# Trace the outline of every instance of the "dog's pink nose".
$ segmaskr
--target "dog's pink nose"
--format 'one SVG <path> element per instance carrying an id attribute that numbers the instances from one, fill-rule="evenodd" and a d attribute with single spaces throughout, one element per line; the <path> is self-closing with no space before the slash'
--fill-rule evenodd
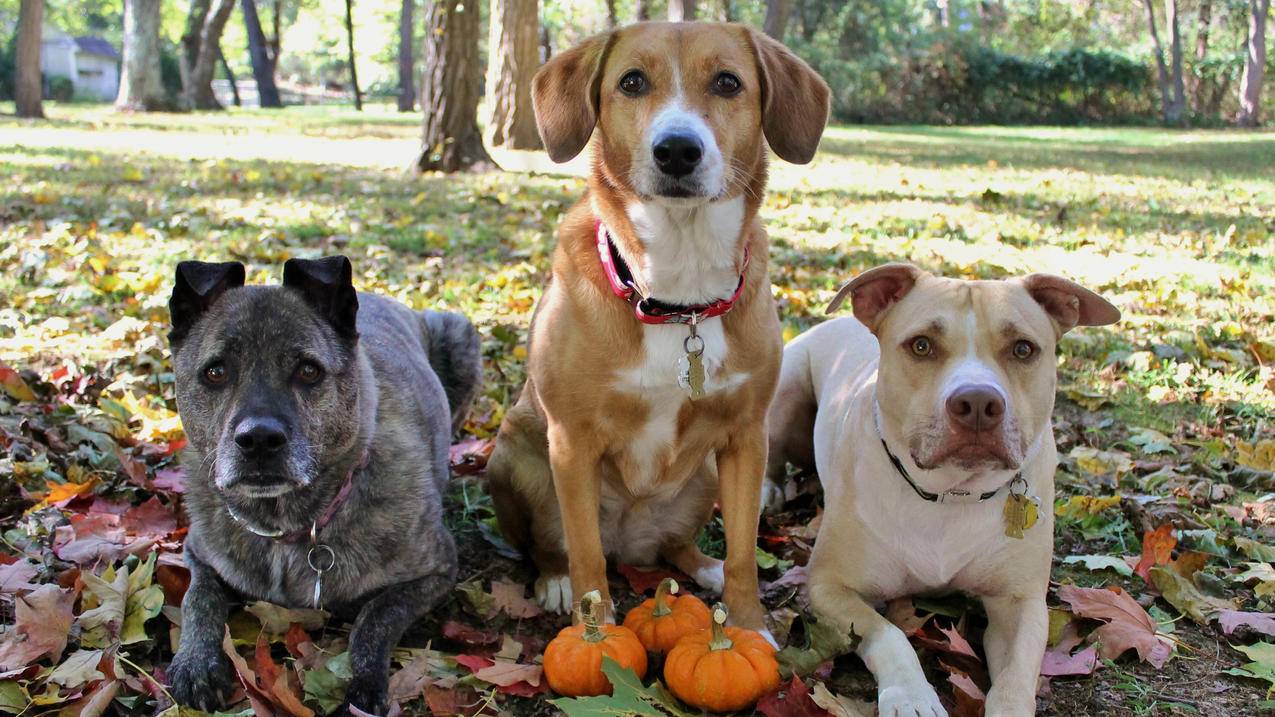
<path id="1" fill-rule="evenodd" d="M 960 387 L 951 393 L 946 402 L 946 409 L 951 419 L 961 426 L 976 432 L 992 430 L 1000 424 L 1005 412 L 1005 404 L 1001 392 L 991 385 L 969 385 Z"/>

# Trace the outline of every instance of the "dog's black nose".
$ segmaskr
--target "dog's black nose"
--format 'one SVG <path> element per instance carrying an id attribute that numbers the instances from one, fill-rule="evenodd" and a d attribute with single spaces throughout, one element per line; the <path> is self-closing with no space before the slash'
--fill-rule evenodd
<path id="1" fill-rule="evenodd" d="M 950 394 L 946 402 L 946 408 L 949 415 L 956 423 L 975 432 L 992 430 L 1001 424 L 1005 411 L 1005 404 L 1001 392 L 991 385 L 966 385 L 958 388 Z"/>
<path id="2" fill-rule="evenodd" d="M 254 458 L 266 457 L 279 451 L 287 444 L 288 439 L 285 427 L 281 421 L 272 417 L 249 417 L 239 422 L 233 439 L 245 457 Z"/>
<path id="3" fill-rule="evenodd" d="M 693 172 L 703 157 L 703 146 L 697 137 L 691 135 L 679 134 L 662 137 L 653 147 L 653 155 L 657 165 L 661 172 L 676 177 L 682 177 Z"/>

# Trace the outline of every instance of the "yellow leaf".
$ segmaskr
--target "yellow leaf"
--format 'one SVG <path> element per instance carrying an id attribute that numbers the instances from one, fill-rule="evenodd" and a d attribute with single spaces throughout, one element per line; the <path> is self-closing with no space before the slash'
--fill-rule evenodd
<path id="1" fill-rule="evenodd" d="M 16 371 L 4 364 L 0 364 L 0 387 L 12 398 L 19 401 L 33 401 L 37 398 L 31 389 Z"/>
<path id="2" fill-rule="evenodd" d="M 1076 446 L 1069 454 L 1076 462 L 1079 468 L 1087 473 L 1094 475 L 1105 475 L 1109 473 L 1119 474 L 1130 470 L 1133 465 L 1126 453 L 1103 451 L 1087 446 Z"/>
<path id="3" fill-rule="evenodd" d="M 1120 496 L 1097 497 L 1085 495 L 1072 496 L 1068 501 L 1057 506 L 1054 511 L 1058 517 L 1073 519 L 1079 519 L 1088 515 L 1094 515 L 1110 508 L 1119 506 L 1121 500 Z"/>
<path id="4" fill-rule="evenodd" d="M 1263 439 L 1254 443 L 1236 442 L 1236 461 L 1241 465 L 1261 471 L 1275 471 L 1275 439 Z"/>

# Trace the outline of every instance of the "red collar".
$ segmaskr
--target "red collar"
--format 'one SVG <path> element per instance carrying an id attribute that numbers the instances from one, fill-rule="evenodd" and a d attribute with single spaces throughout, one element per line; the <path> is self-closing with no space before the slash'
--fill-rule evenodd
<path id="1" fill-rule="evenodd" d="M 732 309 L 742 292 L 750 255 L 749 247 L 745 246 L 743 264 L 736 289 L 729 298 L 716 300 L 708 304 L 692 305 L 675 305 L 662 302 L 652 297 L 642 295 L 633 278 L 630 270 L 619 254 L 610 238 L 609 231 L 601 220 L 595 220 L 596 242 L 599 258 L 608 282 L 613 293 L 631 305 L 638 320 L 646 324 L 683 324 L 723 315 Z"/>

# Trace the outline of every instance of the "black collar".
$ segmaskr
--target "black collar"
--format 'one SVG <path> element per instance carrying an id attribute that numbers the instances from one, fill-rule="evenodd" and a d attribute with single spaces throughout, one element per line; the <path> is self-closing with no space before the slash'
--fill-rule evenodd
<path id="1" fill-rule="evenodd" d="M 991 491 L 975 496 L 967 491 L 956 489 L 951 489 L 942 493 L 935 493 L 922 489 L 912 478 L 899 458 L 892 453 L 883 437 L 881 443 L 889 459 L 896 470 L 905 480 L 918 496 L 927 501 L 937 503 L 975 503 L 984 502 L 997 495 L 1004 486 L 999 487 Z M 1017 472 L 1005 485 L 1011 485 L 1016 482 L 1023 480 L 1021 472 Z"/>

